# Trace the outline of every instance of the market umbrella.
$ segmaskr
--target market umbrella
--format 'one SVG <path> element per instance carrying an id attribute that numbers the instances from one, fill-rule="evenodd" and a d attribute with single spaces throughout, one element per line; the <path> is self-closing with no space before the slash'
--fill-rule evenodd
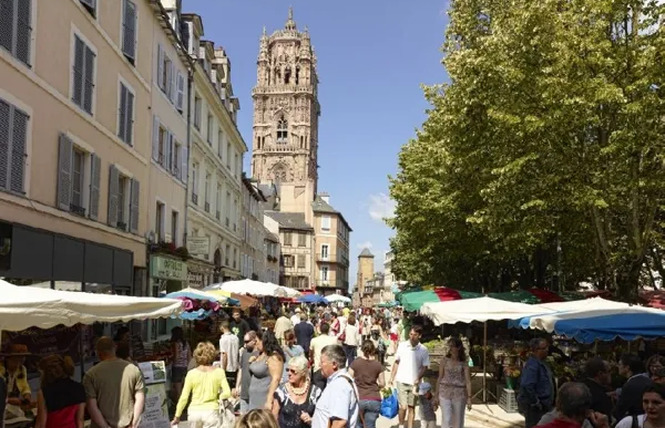
<path id="1" fill-rule="evenodd" d="M 329 300 L 328 300 L 323 296 L 316 294 L 307 294 L 299 297 L 297 299 L 298 302 L 310 304 L 329 304 Z"/>
<path id="2" fill-rule="evenodd" d="M 480 297 L 482 294 L 453 289 L 446 287 L 438 287 L 431 290 L 415 291 L 404 292 L 399 295 L 399 300 L 406 311 L 416 311 L 420 309 L 424 303 L 429 303 L 456 300 Z"/>
<path id="3" fill-rule="evenodd" d="M 613 310 L 618 310 L 630 307 L 630 305 L 626 303 L 607 300 L 600 297 L 589 298 L 591 299 L 559 302 L 547 303 L 533 305 L 534 309 L 539 308 L 543 309 L 543 314 L 537 314 L 539 315 L 555 313 L 573 312 L 580 311 Z M 526 329 L 530 328 L 535 329 L 542 329 L 542 319 L 537 316 L 528 316 L 520 319 L 509 321 L 509 327 L 515 328 L 520 327 Z"/>
<path id="4" fill-rule="evenodd" d="M 257 296 L 288 297 L 289 292 L 284 287 L 274 284 L 247 279 L 232 281 L 210 285 L 204 290 L 216 289 L 239 294 L 249 294 Z"/>
<path id="5" fill-rule="evenodd" d="M 349 297 L 338 294 L 334 294 L 326 296 L 327 302 L 340 302 L 349 303 L 352 301 Z"/>
<path id="6" fill-rule="evenodd" d="M 250 296 L 233 293 L 221 290 L 208 289 L 204 289 L 205 292 L 214 296 L 221 296 L 230 298 L 238 301 L 241 309 L 245 310 L 249 308 L 258 304 L 258 300 Z"/>

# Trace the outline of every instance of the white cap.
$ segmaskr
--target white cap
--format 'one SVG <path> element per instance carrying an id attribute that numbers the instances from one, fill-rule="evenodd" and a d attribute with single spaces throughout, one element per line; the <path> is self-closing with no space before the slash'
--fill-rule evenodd
<path id="1" fill-rule="evenodd" d="M 301 312 L 301 309 L 300 308 L 296 308 L 295 311 L 296 312 Z"/>
<path id="2" fill-rule="evenodd" d="M 431 390 L 431 385 L 427 382 L 421 382 L 419 386 L 418 396 L 419 395 L 424 395 L 429 391 Z"/>

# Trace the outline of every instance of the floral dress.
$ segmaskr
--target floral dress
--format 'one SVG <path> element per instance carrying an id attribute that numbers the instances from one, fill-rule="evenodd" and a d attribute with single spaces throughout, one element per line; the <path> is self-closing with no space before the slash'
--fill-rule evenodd
<path id="1" fill-rule="evenodd" d="M 449 358 L 444 358 L 444 375 L 439 384 L 439 396 L 441 400 L 445 399 L 457 401 L 466 401 L 467 395 L 466 386 L 465 367 L 464 363 L 453 360 Z"/>

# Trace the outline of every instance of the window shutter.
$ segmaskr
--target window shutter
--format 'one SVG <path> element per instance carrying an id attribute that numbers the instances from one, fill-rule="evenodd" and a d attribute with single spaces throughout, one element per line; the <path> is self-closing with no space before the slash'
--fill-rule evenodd
<path id="1" fill-rule="evenodd" d="M 158 49 L 157 62 L 158 60 L 157 69 L 157 79 L 158 85 L 160 88 L 164 88 L 164 83 L 163 79 L 164 71 L 163 66 L 164 68 L 164 53 L 161 47 L 161 45 L 158 45 Z"/>
<path id="2" fill-rule="evenodd" d="M 10 114 L 11 106 L 7 103 L 1 100 L 0 101 L 0 189 L 4 189 L 8 188 L 8 174 L 7 174 L 9 166 L 10 132 Z"/>
<path id="3" fill-rule="evenodd" d="M 72 187 L 72 173 L 73 143 L 68 137 L 62 134 L 59 137 L 58 175 L 57 186 L 57 207 L 62 210 L 70 211 Z"/>
<path id="4" fill-rule="evenodd" d="M 133 114 L 134 94 L 127 90 L 127 95 L 126 118 L 126 125 L 125 129 L 126 135 L 126 142 L 131 146 L 133 142 Z"/>
<path id="5" fill-rule="evenodd" d="M 118 219 L 118 204 L 122 202 L 119 199 L 119 172 L 117 168 L 111 164 L 109 172 L 109 191 L 108 214 L 107 222 L 109 226 L 113 227 L 117 227 Z"/>
<path id="6" fill-rule="evenodd" d="M 166 80 L 164 83 L 164 91 L 167 96 L 170 100 L 172 100 L 172 96 L 173 66 L 172 62 L 166 57 L 168 59 L 165 61 L 166 71 Z"/>
<path id="7" fill-rule="evenodd" d="M 159 118 L 158 116 L 154 116 L 153 125 L 153 135 L 152 156 L 153 160 L 158 161 L 159 155 Z"/>
<path id="8" fill-rule="evenodd" d="M 101 168 L 101 160 L 99 156 L 91 153 L 91 175 L 89 201 L 89 219 L 98 220 L 99 212 L 99 207 Z"/>
<path id="9" fill-rule="evenodd" d="M 119 112 L 118 127 L 118 136 L 122 141 L 127 141 L 126 136 L 126 117 L 127 95 L 127 89 L 121 82 L 120 87 L 120 97 L 118 105 Z"/>
<path id="10" fill-rule="evenodd" d="M 182 112 L 184 107 L 183 108 L 184 102 L 184 87 L 185 83 L 184 80 L 184 76 L 182 73 L 178 72 L 177 77 L 177 89 L 176 106 L 179 111 Z"/>
<path id="11" fill-rule="evenodd" d="M 13 123 L 11 161 L 11 169 L 10 174 L 11 180 L 10 187 L 12 191 L 22 193 L 24 192 L 24 178 L 25 156 L 26 141 L 27 133 L 28 115 L 14 107 L 13 112 Z"/>
<path id="12" fill-rule="evenodd" d="M 14 0 L 0 0 L 0 45 L 10 52 L 12 52 L 13 44 L 13 29 L 14 7 Z"/>
<path id="13" fill-rule="evenodd" d="M 139 223 L 139 212 L 140 188 L 139 183 L 136 179 L 132 179 L 131 182 L 130 214 L 130 219 L 129 224 L 130 228 L 130 232 L 134 233 L 138 233 Z"/>
<path id="14" fill-rule="evenodd" d="M 135 43 L 136 37 L 136 6 L 132 1 L 124 0 L 123 38 L 123 53 L 129 58 L 133 60 L 135 59 L 135 53 L 136 47 Z"/>
<path id="15" fill-rule="evenodd" d="M 82 106 L 83 92 L 83 67 L 85 51 L 85 47 L 83 41 L 77 36 L 75 36 L 75 50 L 74 55 L 73 78 L 73 92 L 72 99 L 76 105 Z"/>
<path id="16" fill-rule="evenodd" d="M 171 76 L 170 78 L 171 82 L 170 99 L 173 104 L 176 104 L 177 98 L 177 77 L 179 73 L 178 72 L 176 68 L 174 63 L 172 61 L 171 66 Z"/>
<path id="17" fill-rule="evenodd" d="M 93 78 L 94 76 L 94 65 L 95 55 L 89 47 L 85 46 L 85 63 L 84 68 L 85 72 L 84 77 L 84 90 L 83 107 L 88 113 L 92 113 L 92 102 L 94 86 Z"/>
<path id="18" fill-rule="evenodd" d="M 181 181 L 185 183 L 187 183 L 188 173 L 188 149 L 184 144 L 181 148 L 181 160 L 182 164 L 180 172 L 181 176 Z"/>
<path id="19" fill-rule="evenodd" d="M 173 135 L 169 132 L 167 132 L 167 133 L 164 150 L 164 157 L 162 166 L 163 166 L 168 170 L 170 170 L 172 165 L 171 157 L 172 143 Z"/>
<path id="20" fill-rule="evenodd" d="M 25 0 L 17 1 L 17 14 L 16 37 L 16 49 L 15 54 L 18 59 L 28 65 L 30 64 L 31 26 L 31 1 Z"/>

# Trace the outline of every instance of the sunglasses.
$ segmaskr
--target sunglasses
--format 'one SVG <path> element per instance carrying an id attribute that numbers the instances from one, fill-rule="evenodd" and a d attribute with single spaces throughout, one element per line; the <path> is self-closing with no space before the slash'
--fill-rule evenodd
<path id="1" fill-rule="evenodd" d="M 298 374 L 298 371 L 294 369 L 289 369 L 287 370 L 289 374 Z"/>

